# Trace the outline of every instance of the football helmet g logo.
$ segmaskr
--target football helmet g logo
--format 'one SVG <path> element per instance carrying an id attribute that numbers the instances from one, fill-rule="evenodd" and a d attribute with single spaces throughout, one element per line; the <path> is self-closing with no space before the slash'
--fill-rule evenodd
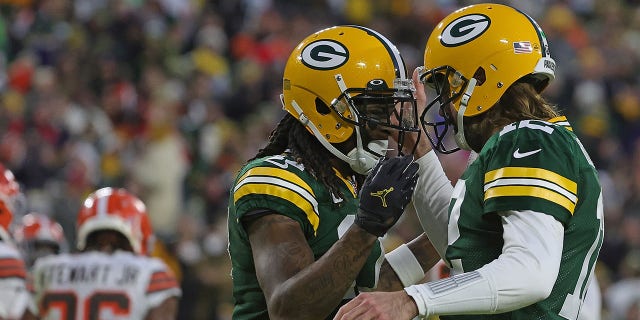
<path id="1" fill-rule="evenodd" d="M 467 6 L 451 13 L 438 24 L 429 37 L 424 52 L 424 69 L 420 76 L 421 80 L 435 91 L 420 119 L 426 133 L 435 150 L 445 153 L 452 153 L 460 148 L 471 149 L 464 136 L 465 127 L 463 121 L 463 117 L 475 117 L 491 109 L 510 86 L 525 76 L 540 94 L 555 76 L 555 63 L 549 55 L 547 41 L 544 33 L 532 18 L 510 6 L 487 3 Z M 457 110 L 458 118 L 442 121 L 439 113 L 440 109 L 448 108 L 450 104 Z M 457 123 L 454 136 L 457 147 L 450 148 L 448 144 L 447 133 L 453 122 Z"/>
<path id="2" fill-rule="evenodd" d="M 303 124 L 327 150 L 341 160 L 349 164 L 354 171 L 363 174 L 367 173 L 387 151 L 386 138 L 379 137 L 374 140 L 363 132 L 374 127 L 382 129 L 395 131 L 400 135 L 406 131 L 419 132 L 418 116 L 413 95 L 413 86 L 402 57 L 394 44 L 377 31 L 357 25 L 342 25 L 320 30 L 310 35 L 297 45 L 291 54 L 285 66 L 281 99 L 284 109 Z M 357 145 L 351 150 L 339 150 L 334 144 L 342 143 L 350 139 L 354 139 Z"/>
<path id="3" fill-rule="evenodd" d="M 467 43 L 480 36 L 489 28 L 491 21 L 489 17 L 483 14 L 470 14 L 456 19 L 447 25 L 442 32 L 440 40 L 444 46 L 451 47 Z"/>
<path id="4" fill-rule="evenodd" d="M 303 49 L 301 55 L 302 63 L 312 69 L 325 70 L 331 70 L 339 67 L 346 63 L 349 57 L 349 53 L 346 47 L 337 41 L 329 40 L 321 40 L 310 43 Z"/>

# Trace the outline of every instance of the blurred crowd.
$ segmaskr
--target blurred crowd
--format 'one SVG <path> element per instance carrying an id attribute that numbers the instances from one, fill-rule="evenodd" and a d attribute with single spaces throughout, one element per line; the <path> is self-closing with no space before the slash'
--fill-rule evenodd
<path id="1" fill-rule="evenodd" d="M 423 47 L 434 24 L 455 8 L 478 1 L 431 0 L 0 0 L 0 161 L 13 171 L 26 192 L 27 210 L 43 213 L 62 223 L 69 244 L 75 242 L 74 220 L 83 198 L 100 186 L 125 187 L 145 200 L 156 232 L 163 245 L 160 251 L 180 277 L 184 292 L 179 319 L 227 319 L 231 309 L 230 270 L 226 247 L 226 210 L 231 182 L 240 166 L 255 154 L 283 114 L 279 101 L 283 67 L 293 47 L 310 33 L 334 24 L 360 24 L 374 28 L 395 42 L 411 69 L 421 64 Z M 636 319 L 640 311 L 640 1 L 633 0 L 496 1 L 509 4 L 532 15 L 545 31 L 558 67 L 557 78 L 544 94 L 566 113 L 599 170 L 604 190 L 605 237 L 596 272 L 603 292 L 605 319 Z M 410 212 L 389 237 L 388 243 L 415 236 L 419 232 Z M 467 154 L 460 152 L 445 157 L 445 170 L 454 181 L 467 162 Z"/>

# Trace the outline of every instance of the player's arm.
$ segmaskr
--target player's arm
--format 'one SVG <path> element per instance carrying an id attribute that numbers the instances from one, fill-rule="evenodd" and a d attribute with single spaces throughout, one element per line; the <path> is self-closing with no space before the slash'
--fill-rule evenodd
<path id="1" fill-rule="evenodd" d="M 423 233 L 406 244 L 393 250 L 385 256 L 386 258 L 381 268 L 378 284 L 376 289 L 379 291 L 393 291 L 402 290 L 403 288 L 424 281 L 425 273 L 438 263 L 440 257 L 430 241 L 426 234 Z"/>
<path id="2" fill-rule="evenodd" d="M 504 240 L 503 253 L 495 260 L 477 270 L 456 275 L 446 279 L 411 286 L 402 291 L 387 293 L 362 293 L 341 308 L 334 319 L 353 319 L 353 315 L 365 316 L 369 319 L 381 319 L 384 314 L 394 315 L 393 319 L 410 319 L 416 316 L 427 317 L 434 315 L 459 314 L 491 314 L 505 312 L 521 308 L 546 298 L 550 294 L 558 273 L 562 253 L 563 239 L 563 225 L 551 216 L 542 213 L 530 211 L 509 211 L 501 213 L 504 229 Z"/>
<path id="3" fill-rule="evenodd" d="M 518 309 L 547 298 L 553 287 L 558 274 L 562 254 L 564 226 L 552 216 L 538 212 L 525 210 L 500 212 L 504 229 L 503 236 L 504 242 L 502 254 L 496 259 L 477 270 L 453 276 L 445 280 L 440 280 L 435 286 L 431 283 L 412 286 L 404 290 L 413 298 L 421 316 L 436 314 L 474 314 L 499 313 Z M 464 304 L 454 303 L 465 300 Z"/>
<path id="4" fill-rule="evenodd" d="M 147 313 L 144 320 L 154 319 L 152 320 L 176 319 L 178 308 L 178 300 L 181 295 L 181 290 L 175 277 L 171 271 L 162 260 L 156 258 L 152 258 L 148 260 L 147 268 L 153 270 L 150 274 L 150 278 L 147 284 L 145 299 L 139 302 L 147 305 Z"/>
<path id="5" fill-rule="evenodd" d="M 453 187 L 450 181 L 446 175 L 438 158 L 434 151 L 431 151 L 415 161 L 419 164 L 419 176 L 415 191 L 413 195 L 413 204 L 422 227 L 441 257 L 443 258 L 448 244 L 447 238 L 448 212 L 449 206 L 453 192 Z"/>
<path id="6" fill-rule="evenodd" d="M 27 271 L 23 260 L 19 258 L 17 252 L 9 252 L 8 254 L 0 258 L 0 318 L 11 319 L 19 319 L 23 314 L 29 304 L 31 298 L 26 286 L 26 281 Z M 3 254 L 7 254 L 6 250 Z"/>
<path id="7" fill-rule="evenodd" d="M 161 304 L 154 308 L 150 309 L 144 320 L 175 320 L 177 316 L 178 306 L 178 298 L 174 296 L 175 297 L 170 297 L 163 301 Z"/>
<path id="8" fill-rule="evenodd" d="M 261 216 L 246 225 L 252 249 L 258 281 L 265 295 L 271 319 L 315 319 L 327 317 L 339 304 L 367 259 L 377 237 L 354 224 L 332 248 L 316 261 L 298 222 L 286 216 L 274 213 Z"/>
<path id="9" fill-rule="evenodd" d="M 417 178 L 418 165 L 414 163 L 412 157 L 382 158 L 369 175 L 362 186 L 359 206 L 354 223 L 336 243 L 316 261 L 312 251 L 307 242 L 299 223 L 293 219 L 274 212 L 264 212 L 250 221 L 244 221 L 251 245 L 257 277 L 265 296 L 270 317 L 274 319 L 315 319 L 327 317 L 340 302 L 351 286 L 366 261 L 377 238 L 383 236 L 398 220 L 410 200 Z M 384 200 L 377 194 L 386 190 Z"/>

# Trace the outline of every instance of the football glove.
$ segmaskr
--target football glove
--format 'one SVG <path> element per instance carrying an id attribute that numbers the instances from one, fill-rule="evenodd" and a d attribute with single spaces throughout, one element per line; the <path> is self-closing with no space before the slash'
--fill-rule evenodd
<path id="1" fill-rule="evenodd" d="M 397 221 L 403 213 L 406 206 L 410 201 L 417 181 L 418 164 L 414 162 L 412 155 L 390 158 L 383 157 L 378 162 L 366 179 L 360 191 L 360 196 L 359 209 L 356 215 L 355 223 L 363 229 L 368 232 L 379 237 L 383 236 Z"/>

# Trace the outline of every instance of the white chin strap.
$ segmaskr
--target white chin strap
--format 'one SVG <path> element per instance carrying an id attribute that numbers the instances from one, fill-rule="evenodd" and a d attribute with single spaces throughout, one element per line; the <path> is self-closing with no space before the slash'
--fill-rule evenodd
<path id="1" fill-rule="evenodd" d="M 356 162 L 349 162 L 351 168 L 356 172 L 364 175 L 368 174 L 375 165 L 380 157 L 375 154 L 385 155 L 388 150 L 388 140 L 373 140 L 368 143 L 368 147 L 372 152 L 366 151 L 362 146 L 360 135 L 358 133 L 358 146 L 350 151 L 347 155 L 350 159 L 356 159 Z"/>
<path id="2" fill-rule="evenodd" d="M 458 130 L 455 134 L 455 141 L 458 146 L 462 149 L 467 150 L 472 150 L 465 138 L 463 121 L 464 115 L 466 111 L 467 105 L 471 96 L 476 85 L 477 80 L 475 78 L 471 78 L 463 95 L 460 103 L 460 107 L 457 113 L 457 126 Z"/>
<path id="3" fill-rule="evenodd" d="M 334 155 L 343 161 L 349 164 L 352 169 L 359 174 L 365 175 L 369 173 L 380 157 L 364 149 L 364 148 L 358 125 L 355 127 L 357 140 L 357 146 L 346 155 L 329 142 L 326 139 L 313 122 L 309 120 L 295 100 L 291 100 L 291 104 L 298 115 L 298 118 L 301 123 L 310 129 L 319 142 L 329 151 Z M 388 140 L 374 140 L 368 143 L 368 148 L 374 152 L 383 155 L 388 151 Z M 281 95 L 282 102 L 284 102 Z"/>

